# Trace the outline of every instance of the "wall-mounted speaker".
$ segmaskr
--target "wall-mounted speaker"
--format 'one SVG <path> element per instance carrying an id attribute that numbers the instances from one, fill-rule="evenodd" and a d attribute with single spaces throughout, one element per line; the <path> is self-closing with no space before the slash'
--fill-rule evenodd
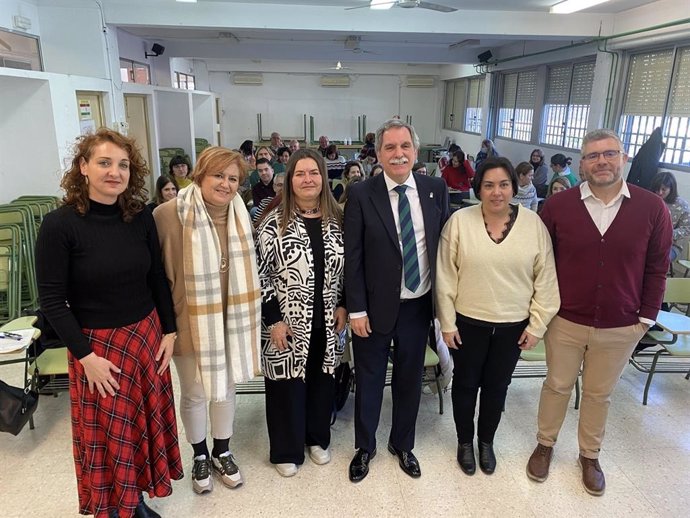
<path id="1" fill-rule="evenodd" d="M 165 47 L 157 43 L 154 43 L 151 49 L 151 53 L 147 52 L 145 52 L 145 56 L 146 58 L 151 57 L 156 57 L 163 54 L 165 50 Z"/>
<path id="2" fill-rule="evenodd" d="M 488 63 L 488 62 L 493 56 L 492 51 L 488 50 L 476 56 L 479 62 L 479 63 L 483 64 Z"/>

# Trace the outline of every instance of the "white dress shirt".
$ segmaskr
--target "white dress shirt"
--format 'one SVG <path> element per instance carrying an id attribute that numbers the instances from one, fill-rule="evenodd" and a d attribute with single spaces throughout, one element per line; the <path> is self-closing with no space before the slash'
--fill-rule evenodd
<path id="1" fill-rule="evenodd" d="M 427 251 L 424 221 L 419 195 L 414 176 L 410 173 L 406 181 L 402 184 L 407 186 L 405 193 L 409 201 L 413 226 L 415 233 L 415 237 L 420 275 L 420 284 L 414 292 L 409 290 L 404 284 L 404 268 L 401 277 L 401 299 L 413 299 L 422 296 L 431 289 L 430 266 Z M 399 195 L 394 189 L 399 185 L 384 172 L 384 177 L 394 219 L 400 249 L 402 257 L 403 251 L 398 206 Z"/>

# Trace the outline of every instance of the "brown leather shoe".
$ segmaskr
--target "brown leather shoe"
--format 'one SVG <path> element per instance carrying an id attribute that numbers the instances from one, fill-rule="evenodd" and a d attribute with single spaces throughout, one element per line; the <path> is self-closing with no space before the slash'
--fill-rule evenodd
<path id="1" fill-rule="evenodd" d="M 603 472 L 597 459 L 590 459 L 580 455 L 578 461 L 582 469 L 582 480 L 585 490 L 590 494 L 594 496 L 602 496 L 605 490 L 605 478 Z"/>
<path id="2" fill-rule="evenodd" d="M 526 471 L 529 478 L 537 482 L 541 482 L 545 481 L 549 473 L 549 469 L 553 453 L 553 447 L 548 447 L 538 443 L 528 462 Z"/>

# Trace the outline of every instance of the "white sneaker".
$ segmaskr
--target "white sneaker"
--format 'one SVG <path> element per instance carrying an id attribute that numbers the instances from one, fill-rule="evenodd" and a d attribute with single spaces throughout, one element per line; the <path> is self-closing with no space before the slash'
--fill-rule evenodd
<path id="1" fill-rule="evenodd" d="M 212 464 L 210 460 L 204 454 L 193 458 L 192 477 L 193 489 L 195 493 L 200 494 L 206 493 L 213 490 L 213 480 L 211 476 Z"/>
<path id="2" fill-rule="evenodd" d="M 230 488 L 235 488 L 243 483 L 242 476 L 231 452 L 228 451 L 223 453 L 217 458 L 212 456 L 213 469 L 216 474 L 220 478 L 224 485 Z"/>
<path id="3" fill-rule="evenodd" d="M 331 457 L 329 449 L 324 449 L 317 445 L 312 446 L 308 446 L 309 456 L 314 463 L 318 465 L 323 465 L 329 463 L 331 459 Z"/>
<path id="4" fill-rule="evenodd" d="M 291 477 L 297 474 L 298 470 L 297 465 L 293 463 L 280 463 L 274 465 L 279 474 L 284 477 Z"/>

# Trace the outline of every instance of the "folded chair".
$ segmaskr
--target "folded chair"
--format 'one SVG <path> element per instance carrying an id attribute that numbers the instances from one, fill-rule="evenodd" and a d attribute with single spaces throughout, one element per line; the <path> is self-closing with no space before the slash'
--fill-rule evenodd
<path id="1" fill-rule="evenodd" d="M 674 334 L 663 331 L 649 330 L 641 342 L 655 345 L 654 349 L 646 349 L 634 352 L 629 361 L 632 366 L 639 371 L 648 374 L 643 395 L 643 405 L 647 404 L 649 390 L 654 374 L 659 373 L 686 373 L 685 379 L 690 379 L 690 328 L 688 334 Z M 680 304 L 686 306 L 685 317 L 690 315 L 690 278 L 666 278 L 666 290 L 664 294 L 664 302 L 674 306 Z"/>

